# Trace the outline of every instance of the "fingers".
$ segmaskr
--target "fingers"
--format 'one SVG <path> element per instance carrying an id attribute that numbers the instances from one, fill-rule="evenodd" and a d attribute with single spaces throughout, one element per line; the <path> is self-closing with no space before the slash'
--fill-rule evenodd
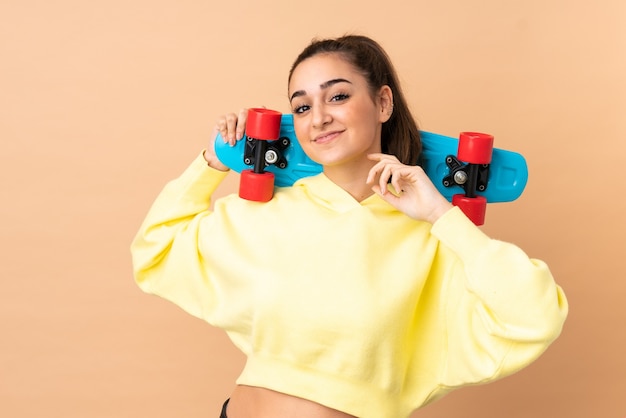
<path id="1" fill-rule="evenodd" d="M 422 220 L 433 223 L 444 213 L 452 207 L 451 203 L 441 194 L 426 174 L 422 167 L 404 165 L 393 156 L 382 154 L 372 154 L 368 157 L 376 162 L 368 174 L 367 182 L 372 184 L 377 183 L 371 188 L 387 202 L 413 219 Z M 387 183 L 390 180 L 395 193 L 387 192 Z"/>
<path id="2" fill-rule="evenodd" d="M 216 124 L 216 129 L 222 137 L 224 141 L 229 143 L 231 146 L 236 144 L 237 141 L 243 138 L 245 132 L 245 128 L 248 110 L 244 108 L 237 113 L 229 113 L 224 115 L 219 118 Z"/>
<path id="3" fill-rule="evenodd" d="M 203 151 L 203 156 L 208 165 L 213 168 L 222 171 L 228 171 L 229 169 L 228 167 L 221 163 L 219 159 L 216 154 L 214 144 L 215 146 L 215 141 L 219 132 L 219 130 L 216 125 L 212 131 L 210 139 L 207 148 Z"/>
<path id="4" fill-rule="evenodd" d="M 236 131 L 236 140 L 239 140 L 243 138 L 245 131 L 246 122 L 248 113 L 248 109 L 243 108 L 239 112 L 239 119 L 238 117 L 239 123 L 237 124 Z"/>
<path id="5" fill-rule="evenodd" d="M 421 167 L 417 166 L 408 166 L 402 163 L 394 155 L 380 154 L 371 154 L 368 156 L 371 160 L 378 161 L 371 169 L 366 182 L 373 185 L 377 179 L 377 184 L 374 190 L 384 196 L 387 192 L 387 184 L 390 183 L 395 191 L 400 194 L 411 191 L 416 187 L 417 183 L 421 183 L 422 179 L 426 176 Z"/>
<path id="6" fill-rule="evenodd" d="M 395 156 L 379 153 L 375 154 L 371 154 L 368 156 L 371 160 L 378 161 L 372 168 L 369 173 L 366 181 L 368 184 L 373 183 L 378 176 L 378 192 L 383 195 L 387 192 L 387 185 L 390 180 L 394 188 L 399 191 L 401 190 L 400 186 L 401 170 L 405 165 L 399 162 Z"/>
<path id="7" fill-rule="evenodd" d="M 369 154 L 368 157 L 371 160 L 378 161 L 378 162 L 375 166 L 371 168 L 368 174 L 368 176 L 365 183 L 369 184 L 373 183 L 375 179 L 380 173 L 380 172 L 384 166 L 380 164 L 381 160 L 385 158 L 385 154 L 376 153 L 374 154 Z"/>

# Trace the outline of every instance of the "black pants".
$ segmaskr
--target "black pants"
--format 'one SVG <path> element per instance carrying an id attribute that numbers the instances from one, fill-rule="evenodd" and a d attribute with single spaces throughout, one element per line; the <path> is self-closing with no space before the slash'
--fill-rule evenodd
<path id="1" fill-rule="evenodd" d="M 220 418 L 227 418 L 227 414 L 226 413 L 227 407 L 229 400 L 228 398 L 223 405 L 220 416 Z"/>

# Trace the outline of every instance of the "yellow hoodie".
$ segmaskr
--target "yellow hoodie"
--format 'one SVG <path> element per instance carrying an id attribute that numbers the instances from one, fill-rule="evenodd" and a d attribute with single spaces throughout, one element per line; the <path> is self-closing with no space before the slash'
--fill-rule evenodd
<path id="1" fill-rule="evenodd" d="M 210 197 L 226 174 L 209 168 L 200 155 L 179 178 L 168 183 L 153 205 L 131 246 L 136 281 L 144 291 L 166 298 L 197 317 L 225 330 L 235 345 L 247 355 L 247 363 L 236 383 L 267 388 L 310 400 L 361 418 L 401 418 L 457 387 L 490 381 L 516 372 L 536 359 L 560 333 L 568 308 L 566 298 L 543 261 L 531 259 L 516 246 L 489 238 L 454 207 L 433 225 L 412 220 L 375 195 L 359 203 L 322 174 L 300 180 L 292 187 L 277 189 L 274 198 L 268 203 L 247 202 L 234 194 L 218 200 L 210 211 Z"/>

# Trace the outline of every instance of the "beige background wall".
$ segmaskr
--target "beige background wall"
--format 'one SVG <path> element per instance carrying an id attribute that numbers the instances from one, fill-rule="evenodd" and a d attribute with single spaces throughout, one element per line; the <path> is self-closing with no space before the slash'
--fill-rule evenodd
<path id="1" fill-rule="evenodd" d="M 570 299 L 571 313 L 562 336 L 541 359 L 521 373 L 491 385 L 461 390 L 418 413 L 414 417 L 549 418 L 622 417 L 626 415 L 625 259 L 626 239 L 624 175 L 626 96 L 626 2 L 619 0 L 578 1 L 558 0 L 409 1 L 319 0 L 313 2 L 162 0 L 0 0 L 0 8 L 0 415 L 4 417 L 212 417 L 229 393 L 243 360 L 221 333 L 162 300 L 142 294 L 133 284 L 128 246 L 153 198 L 167 180 L 177 175 L 205 144 L 212 123 L 221 112 L 259 105 L 286 111 L 286 74 L 292 59 L 312 37 L 357 32 L 373 36 L 385 46 L 396 64 L 422 128 L 454 136 L 464 129 L 494 133 L 499 147 L 517 150 L 527 157 L 531 173 L 527 190 L 519 202 L 490 206 L 485 230 L 495 237 L 519 243 L 531 256 L 546 259 Z M 237 178 L 232 176 L 220 193 L 233 191 Z"/>

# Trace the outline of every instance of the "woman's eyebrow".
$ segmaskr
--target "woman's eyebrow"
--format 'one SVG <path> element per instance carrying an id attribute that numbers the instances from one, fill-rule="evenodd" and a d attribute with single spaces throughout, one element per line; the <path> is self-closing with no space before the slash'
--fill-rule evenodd
<path id="1" fill-rule="evenodd" d="M 339 78 L 335 79 L 333 79 L 321 84 L 320 87 L 322 90 L 330 87 L 335 84 L 339 83 L 344 82 L 352 84 L 351 82 L 345 79 Z"/>
<path id="2" fill-rule="evenodd" d="M 320 89 L 324 90 L 334 85 L 335 84 L 344 82 L 347 83 L 352 84 L 351 82 L 345 79 L 341 78 L 336 78 L 338 79 L 332 79 L 320 84 Z M 306 92 L 303 90 L 298 90 L 292 94 L 289 100 L 291 101 L 295 98 L 301 96 L 306 95 Z"/>

